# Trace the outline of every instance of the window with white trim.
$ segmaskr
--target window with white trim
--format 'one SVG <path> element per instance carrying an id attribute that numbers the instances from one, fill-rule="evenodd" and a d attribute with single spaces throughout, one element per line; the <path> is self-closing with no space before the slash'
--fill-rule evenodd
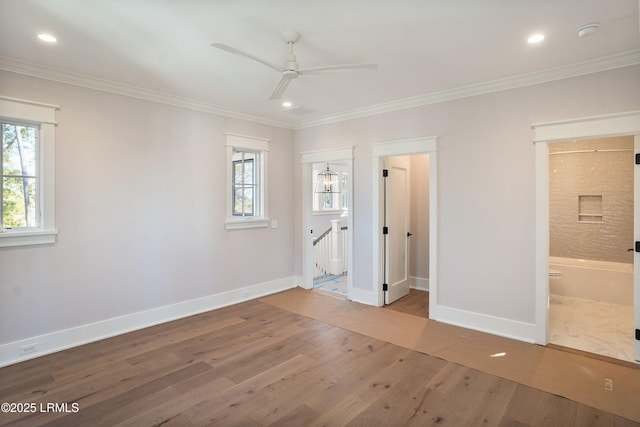
<path id="1" fill-rule="evenodd" d="M 54 196 L 55 111 L 59 107 L 35 102 L 5 97 L 0 98 L 0 247 L 17 246 L 54 243 L 56 233 L 54 221 Z"/>
<path id="2" fill-rule="evenodd" d="M 269 140 L 260 138 L 242 136 L 230 134 L 225 134 L 226 140 L 227 162 L 227 201 L 226 228 L 231 229 L 267 227 L 269 223 L 267 212 L 267 174 L 268 146 Z"/>

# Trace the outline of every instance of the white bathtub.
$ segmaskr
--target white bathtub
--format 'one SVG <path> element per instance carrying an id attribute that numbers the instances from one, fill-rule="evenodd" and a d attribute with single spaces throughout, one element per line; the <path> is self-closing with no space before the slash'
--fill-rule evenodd
<path id="1" fill-rule="evenodd" d="M 554 257 L 549 257 L 549 264 L 550 277 L 549 284 L 549 291 L 551 295 L 559 295 L 631 306 L 633 305 L 633 264 Z M 553 273 L 560 273 L 559 276 Z"/>

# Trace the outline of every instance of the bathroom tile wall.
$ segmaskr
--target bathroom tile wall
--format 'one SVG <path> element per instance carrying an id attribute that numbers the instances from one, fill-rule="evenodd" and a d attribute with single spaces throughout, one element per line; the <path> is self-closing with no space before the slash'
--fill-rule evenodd
<path id="1" fill-rule="evenodd" d="M 555 143 L 549 145 L 549 182 L 550 222 L 550 256 L 631 263 L 633 263 L 633 253 L 627 250 L 633 247 L 633 170 L 634 164 L 633 137 L 618 137 L 583 141 Z"/>

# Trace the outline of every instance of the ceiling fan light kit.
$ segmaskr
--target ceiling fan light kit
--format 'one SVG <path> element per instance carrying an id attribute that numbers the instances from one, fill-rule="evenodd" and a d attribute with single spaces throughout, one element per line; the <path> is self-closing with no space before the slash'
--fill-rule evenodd
<path id="1" fill-rule="evenodd" d="M 360 69 L 377 69 L 377 64 L 350 64 L 300 69 L 295 55 L 293 51 L 293 45 L 300 39 L 300 35 L 297 31 L 288 30 L 281 33 L 282 39 L 288 44 L 288 52 L 283 66 L 279 66 L 272 62 L 222 43 L 213 43 L 212 46 L 230 53 L 245 57 L 261 63 L 281 73 L 281 78 L 271 95 L 269 99 L 272 100 L 281 98 L 291 81 L 300 75 L 336 71 Z"/>

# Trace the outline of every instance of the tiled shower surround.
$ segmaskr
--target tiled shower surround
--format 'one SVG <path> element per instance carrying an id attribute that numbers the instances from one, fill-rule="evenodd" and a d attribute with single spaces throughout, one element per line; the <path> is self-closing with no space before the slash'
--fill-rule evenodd
<path id="1" fill-rule="evenodd" d="M 549 192 L 550 256 L 629 263 L 633 263 L 633 252 L 628 251 L 633 245 L 633 170 L 634 164 L 633 137 L 618 137 L 574 142 L 554 143 L 549 145 Z"/>

